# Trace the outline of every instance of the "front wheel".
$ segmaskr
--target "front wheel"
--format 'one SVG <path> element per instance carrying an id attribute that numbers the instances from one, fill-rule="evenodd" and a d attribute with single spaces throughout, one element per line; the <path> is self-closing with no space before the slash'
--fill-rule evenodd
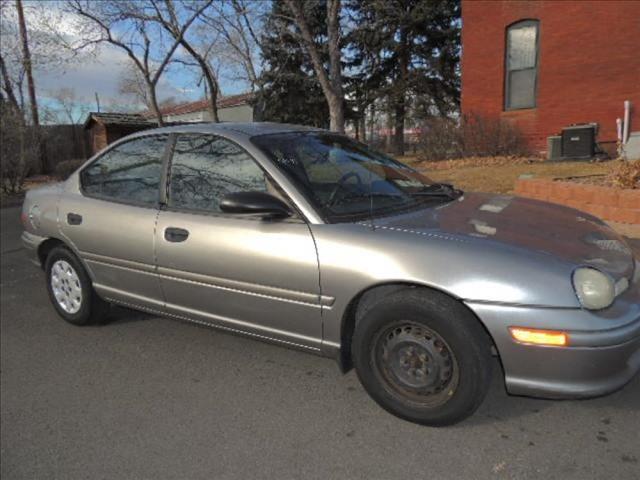
<path id="1" fill-rule="evenodd" d="M 51 301 L 58 314 L 65 320 L 75 325 L 86 325 L 99 323 L 103 321 L 109 311 L 109 304 L 97 296 L 91 284 L 90 278 L 79 260 L 69 249 L 63 246 L 58 246 L 51 251 L 47 257 L 45 267 L 48 293 Z"/>
<path id="2" fill-rule="evenodd" d="M 457 423 L 473 413 L 485 397 L 491 379 L 491 344 L 488 336 L 473 315 L 457 302 L 444 294 L 416 288 L 408 288 L 386 297 L 369 310 L 357 324 L 353 342 L 354 362 L 359 379 L 372 398 L 387 411 L 401 418 L 424 425 L 441 426 Z"/>

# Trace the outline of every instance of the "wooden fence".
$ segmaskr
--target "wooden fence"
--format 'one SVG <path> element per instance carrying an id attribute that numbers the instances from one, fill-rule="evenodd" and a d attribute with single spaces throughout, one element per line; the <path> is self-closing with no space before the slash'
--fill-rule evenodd
<path id="1" fill-rule="evenodd" d="M 77 159 L 85 159 L 89 158 L 91 152 L 88 133 L 84 130 L 82 125 L 72 125 L 49 125 L 41 126 L 42 137 L 44 140 L 43 148 L 44 162 L 44 172 L 38 171 L 37 173 L 49 174 L 54 172 L 57 164 L 63 161 Z M 42 170 L 42 168 L 35 167 L 36 170 Z"/>

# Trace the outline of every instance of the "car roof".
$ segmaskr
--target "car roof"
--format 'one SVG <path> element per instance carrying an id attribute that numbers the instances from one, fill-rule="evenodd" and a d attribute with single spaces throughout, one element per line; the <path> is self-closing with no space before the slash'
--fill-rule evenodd
<path id="1" fill-rule="evenodd" d="M 188 123 L 144 131 L 145 136 L 151 133 L 219 133 L 232 132 L 246 136 L 247 138 L 259 135 L 308 131 L 324 131 L 316 127 L 270 122 L 253 122 L 237 123 L 233 122 L 207 123 L 202 123 Z"/>

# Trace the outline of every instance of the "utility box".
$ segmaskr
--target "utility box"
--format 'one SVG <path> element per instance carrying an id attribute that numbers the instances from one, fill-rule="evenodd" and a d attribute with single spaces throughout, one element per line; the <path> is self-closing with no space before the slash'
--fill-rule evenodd
<path id="1" fill-rule="evenodd" d="M 569 159 L 591 158 L 595 155 L 596 124 L 583 124 L 567 127 L 562 130 L 562 157 Z"/>
<path id="2" fill-rule="evenodd" d="M 554 161 L 562 159 L 562 137 L 558 135 L 556 136 L 551 136 L 547 137 L 547 160 Z"/>
<path id="3" fill-rule="evenodd" d="M 638 132 L 633 132 L 631 133 L 627 142 L 623 148 L 623 159 L 630 161 L 640 161 L 640 131 Z"/>

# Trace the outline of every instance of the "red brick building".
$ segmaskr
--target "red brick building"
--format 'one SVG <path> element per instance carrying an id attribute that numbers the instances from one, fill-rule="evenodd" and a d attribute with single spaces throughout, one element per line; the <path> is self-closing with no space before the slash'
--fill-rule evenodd
<path id="1" fill-rule="evenodd" d="M 522 131 L 532 149 L 538 152 L 546 151 L 546 139 L 572 124 L 593 122 L 598 124 L 598 143 L 609 152 L 614 152 L 617 136 L 616 119 L 624 117 L 624 100 L 631 101 L 631 131 L 640 131 L 640 1 L 499 1 L 462 0 L 462 113 L 502 118 L 514 122 Z"/>

